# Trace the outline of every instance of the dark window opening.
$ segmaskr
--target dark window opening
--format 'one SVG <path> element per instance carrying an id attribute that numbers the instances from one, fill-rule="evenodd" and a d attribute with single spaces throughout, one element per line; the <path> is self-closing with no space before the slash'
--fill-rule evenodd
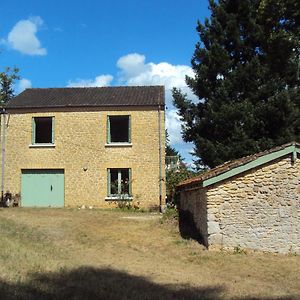
<path id="1" fill-rule="evenodd" d="M 53 143 L 52 134 L 52 117 L 37 117 L 39 118 L 34 118 L 34 127 L 35 125 L 34 132 L 34 143 Z"/>
<path id="2" fill-rule="evenodd" d="M 118 194 L 118 170 L 116 169 L 111 169 L 110 172 L 110 194 L 114 195 L 117 194 Z"/>
<path id="3" fill-rule="evenodd" d="M 109 119 L 109 141 L 107 142 L 114 143 L 130 142 L 130 120 L 129 116 L 110 116 Z"/>
<path id="4" fill-rule="evenodd" d="M 109 177 L 109 195 L 112 196 L 120 195 L 125 196 L 130 196 L 131 192 L 131 178 L 130 169 L 109 169 L 108 175 Z"/>

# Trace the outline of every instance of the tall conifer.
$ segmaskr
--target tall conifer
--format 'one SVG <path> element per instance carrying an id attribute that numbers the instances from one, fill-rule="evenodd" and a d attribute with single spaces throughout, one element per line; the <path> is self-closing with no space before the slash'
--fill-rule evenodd
<path id="1" fill-rule="evenodd" d="M 213 167 L 225 161 L 241 157 L 294 140 L 300 141 L 300 78 L 299 74 L 300 66 L 300 0 L 222 0 L 216 1 L 210 0 L 211 18 L 205 20 L 204 24 L 198 23 L 197 29 L 200 39 L 196 46 L 192 61 L 192 67 L 195 73 L 195 78 L 187 77 L 185 81 L 199 100 L 193 103 L 177 89 L 173 90 L 174 104 L 178 109 L 184 123 L 183 128 L 183 137 L 185 141 L 193 142 L 198 164 Z"/>

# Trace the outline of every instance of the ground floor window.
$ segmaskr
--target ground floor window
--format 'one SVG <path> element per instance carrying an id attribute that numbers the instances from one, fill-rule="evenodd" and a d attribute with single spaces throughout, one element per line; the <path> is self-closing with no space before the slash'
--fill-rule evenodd
<path id="1" fill-rule="evenodd" d="M 122 198 L 131 196 L 131 169 L 127 168 L 117 169 L 119 168 L 111 168 L 109 169 L 108 170 L 108 196 L 111 197 L 118 197 Z"/>

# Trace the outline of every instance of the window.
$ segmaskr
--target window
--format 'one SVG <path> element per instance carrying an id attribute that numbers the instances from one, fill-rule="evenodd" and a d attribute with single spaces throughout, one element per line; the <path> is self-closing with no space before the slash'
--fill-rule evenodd
<path id="1" fill-rule="evenodd" d="M 111 197 L 123 199 L 123 198 L 127 198 L 131 196 L 131 169 L 118 169 L 114 168 L 112 169 L 108 169 L 108 196 Z"/>
<path id="2" fill-rule="evenodd" d="M 32 144 L 54 144 L 54 117 L 35 117 L 33 118 L 32 139 Z"/>
<path id="3" fill-rule="evenodd" d="M 108 116 L 107 127 L 107 142 L 110 143 L 129 143 L 131 142 L 130 123 L 130 116 Z"/>

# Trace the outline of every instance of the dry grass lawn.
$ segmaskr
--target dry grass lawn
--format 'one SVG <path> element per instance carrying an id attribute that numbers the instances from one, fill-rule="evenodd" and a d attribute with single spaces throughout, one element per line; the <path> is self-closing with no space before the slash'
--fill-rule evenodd
<path id="1" fill-rule="evenodd" d="M 152 299 L 300 299 L 300 256 L 292 255 L 281 255 L 254 253 L 240 254 L 225 252 L 212 252 L 204 250 L 202 246 L 191 240 L 182 239 L 174 222 L 162 222 L 159 216 L 146 213 L 138 213 L 102 210 L 50 209 L 33 209 L 11 208 L 0 210 L 0 299 Z"/>

